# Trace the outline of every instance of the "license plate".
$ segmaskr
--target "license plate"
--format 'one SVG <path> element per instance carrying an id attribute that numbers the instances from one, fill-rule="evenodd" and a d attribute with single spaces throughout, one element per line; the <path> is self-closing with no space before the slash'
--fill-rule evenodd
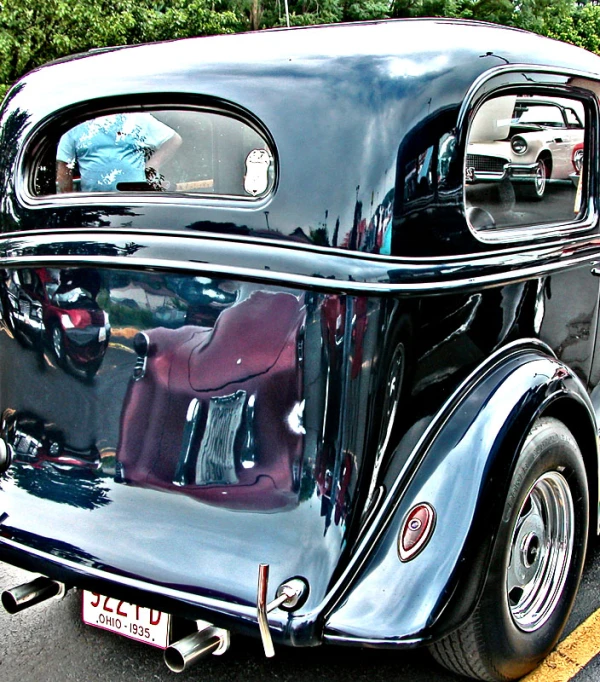
<path id="1" fill-rule="evenodd" d="M 170 616 L 162 612 L 128 603 L 120 600 L 83 590 L 83 622 L 89 625 L 103 629 L 164 649 L 169 645 Z"/>
<path id="2" fill-rule="evenodd" d="M 98 338 L 99 342 L 102 342 L 106 340 L 106 329 L 105 327 L 101 327 L 99 330 Z"/>

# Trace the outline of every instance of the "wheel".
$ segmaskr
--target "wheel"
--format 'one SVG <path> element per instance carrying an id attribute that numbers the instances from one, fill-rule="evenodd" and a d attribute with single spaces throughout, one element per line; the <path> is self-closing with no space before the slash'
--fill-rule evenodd
<path id="1" fill-rule="evenodd" d="M 549 175 L 549 168 L 546 160 L 539 158 L 536 163 L 534 174 L 532 181 L 518 185 L 518 193 L 522 198 L 535 201 L 541 201 L 545 194 L 547 187 L 547 182 Z"/>
<path id="2" fill-rule="evenodd" d="M 523 445 L 508 492 L 501 524 L 493 550 L 489 572 L 479 604 L 467 622 L 441 641 L 430 646 L 430 652 L 437 661 L 452 671 L 478 679 L 495 681 L 517 679 L 533 669 L 555 645 L 568 618 L 579 583 L 585 557 L 589 514 L 588 487 L 583 459 L 576 441 L 563 423 L 553 418 L 542 418 L 536 422 Z"/>
<path id="3" fill-rule="evenodd" d="M 65 360 L 65 353 L 63 335 L 61 330 L 58 325 L 52 326 L 52 332 L 51 337 L 53 350 L 58 362 L 59 366 L 63 367 Z"/>

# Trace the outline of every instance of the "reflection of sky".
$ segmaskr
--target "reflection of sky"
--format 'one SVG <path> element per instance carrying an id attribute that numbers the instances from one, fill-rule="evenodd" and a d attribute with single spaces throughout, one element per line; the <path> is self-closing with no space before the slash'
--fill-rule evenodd
<path id="1" fill-rule="evenodd" d="M 272 200 L 234 219 L 253 228 L 290 233 L 300 226 L 305 232 L 318 227 L 328 213 L 327 226 L 331 239 L 337 218 L 340 222 L 340 243 L 352 226 L 356 197 L 363 203 L 363 217 L 368 220 L 393 185 L 396 157 L 402 137 L 419 121 L 446 106 L 459 104 L 470 84 L 484 68 L 524 60 L 537 49 L 551 60 L 583 67 L 582 54 L 571 47 L 493 28 L 432 21 L 424 22 L 392 22 L 374 25 L 319 28 L 219 37 L 104 52 L 94 56 L 94 62 L 78 59 L 53 66 L 54 79 L 45 70 L 28 76 L 36 90 L 23 89 L 21 107 L 31 106 L 40 116 L 71 103 L 72 98 L 96 98 L 105 87 L 107 94 L 129 94 L 147 90 L 200 93 L 236 102 L 252 111 L 270 130 L 281 153 L 280 187 Z M 70 88 L 56 88 L 56 82 L 72 84 Z M 268 205 L 269 226 L 263 212 Z M 489 53 L 495 49 L 502 60 Z"/>
<path id="2" fill-rule="evenodd" d="M 255 603 L 258 563 L 271 564 L 270 586 L 273 593 L 279 583 L 294 575 L 305 575 L 313 589 L 324 585 L 322 578 L 330 576 L 338 561 L 340 541 L 339 529 L 333 526 L 323 538 L 323 520 L 320 514 L 321 501 L 315 498 L 288 512 L 271 514 L 235 512 L 205 505 L 180 494 L 148 490 L 102 481 L 110 490 L 111 504 L 93 511 L 77 509 L 27 495 L 9 480 L 3 483 L 2 510 L 9 514 L 6 525 L 81 548 L 115 569 L 147 580 L 172 586 L 197 585 L 216 592 L 232 594 L 250 603 Z"/>

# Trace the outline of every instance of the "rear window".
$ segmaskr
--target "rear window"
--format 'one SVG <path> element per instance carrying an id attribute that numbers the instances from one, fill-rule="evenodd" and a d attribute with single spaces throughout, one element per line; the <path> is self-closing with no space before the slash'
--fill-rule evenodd
<path id="1" fill-rule="evenodd" d="M 267 141 L 254 127 L 243 121 L 223 113 L 184 109 L 161 109 L 149 111 L 121 111 L 88 118 L 47 139 L 31 170 L 30 189 L 35 196 L 156 192 L 258 199 L 268 194 L 274 186 L 275 176 L 273 151 Z"/>

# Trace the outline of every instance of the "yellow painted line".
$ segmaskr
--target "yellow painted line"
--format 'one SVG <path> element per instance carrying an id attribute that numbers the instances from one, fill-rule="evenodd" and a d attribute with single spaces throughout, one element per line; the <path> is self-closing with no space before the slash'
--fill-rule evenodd
<path id="1" fill-rule="evenodd" d="M 116 328 L 118 327 L 112 327 L 111 334 L 113 337 L 117 336 L 128 339 L 132 339 L 139 331 L 137 328 L 125 327 Z"/>
<path id="2" fill-rule="evenodd" d="M 580 672 L 600 651 L 600 609 L 594 613 L 557 646 L 537 668 L 521 680 L 521 682 L 567 682 Z"/>
<path id="3" fill-rule="evenodd" d="M 112 348 L 124 351 L 134 354 L 135 352 L 134 350 L 120 343 L 110 341 L 108 345 Z"/>

